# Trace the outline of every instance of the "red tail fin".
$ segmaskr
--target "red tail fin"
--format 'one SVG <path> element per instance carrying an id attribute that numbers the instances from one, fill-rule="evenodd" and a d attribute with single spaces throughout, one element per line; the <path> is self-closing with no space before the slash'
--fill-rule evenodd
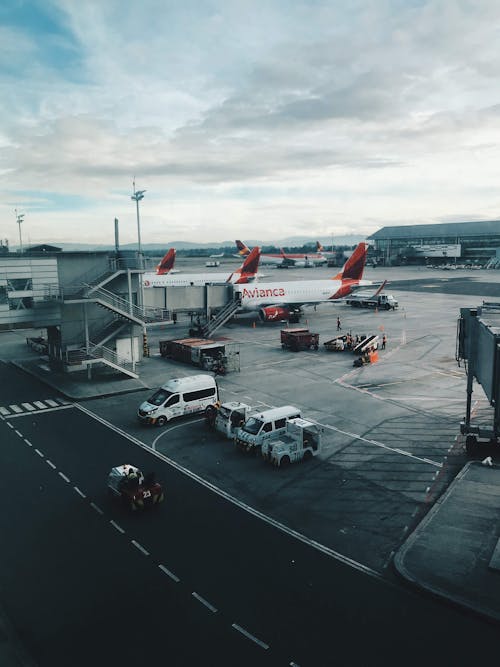
<path id="1" fill-rule="evenodd" d="M 245 283 L 254 278 L 257 272 L 260 258 L 260 248 L 256 245 L 252 250 L 240 268 L 233 272 L 227 281 L 235 284 Z"/>
<path id="2" fill-rule="evenodd" d="M 235 243 L 239 254 L 243 256 L 247 256 L 250 252 L 250 249 L 241 241 L 236 239 Z"/>
<path id="3" fill-rule="evenodd" d="M 174 267 L 176 251 L 173 248 L 168 250 L 166 254 L 158 265 L 156 271 L 157 275 L 163 275 L 168 273 Z"/>
<path id="4" fill-rule="evenodd" d="M 318 253 L 323 252 L 324 252 L 324 248 L 320 242 L 318 240 L 316 243 L 316 250 Z"/>
<path id="5" fill-rule="evenodd" d="M 360 243 L 356 248 L 346 263 L 342 272 L 341 277 L 342 280 L 360 280 L 362 277 L 365 265 L 367 250 L 367 243 Z"/>

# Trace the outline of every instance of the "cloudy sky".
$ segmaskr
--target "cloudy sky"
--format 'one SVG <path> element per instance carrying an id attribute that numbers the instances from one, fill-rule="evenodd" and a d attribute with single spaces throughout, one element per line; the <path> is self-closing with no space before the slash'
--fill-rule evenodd
<path id="1" fill-rule="evenodd" d="M 113 218 L 120 219 L 120 239 L 124 244 L 138 240 L 132 184 L 147 191 L 141 206 L 141 242 L 218 241 L 237 238 L 270 241 L 295 234 L 324 238 L 351 233 L 367 235 L 386 225 L 499 218 L 500 214 L 500 9 L 499 0 L 181 0 L 2 0 L 0 7 L 0 236 L 16 246 L 19 238 L 15 212 L 24 213 L 23 242 L 113 243 Z"/>

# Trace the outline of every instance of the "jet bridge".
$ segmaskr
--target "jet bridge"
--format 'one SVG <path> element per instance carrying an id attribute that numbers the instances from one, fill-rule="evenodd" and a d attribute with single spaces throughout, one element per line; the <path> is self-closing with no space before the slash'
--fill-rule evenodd
<path id="1" fill-rule="evenodd" d="M 479 441 L 487 441 L 493 444 L 498 445 L 500 434 L 500 303 L 483 302 L 482 306 L 475 308 L 461 308 L 457 328 L 456 355 L 457 362 L 464 360 L 466 364 L 467 380 L 466 418 L 460 423 L 460 432 L 466 436 L 466 448 L 468 455 L 473 453 Z M 492 425 L 481 425 L 472 422 L 471 408 L 474 379 L 479 383 L 494 410 Z"/>

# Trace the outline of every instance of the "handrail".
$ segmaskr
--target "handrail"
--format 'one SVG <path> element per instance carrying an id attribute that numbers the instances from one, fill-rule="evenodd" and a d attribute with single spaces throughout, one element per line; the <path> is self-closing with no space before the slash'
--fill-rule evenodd
<path id="1" fill-rule="evenodd" d="M 117 365 L 127 369 L 134 370 L 135 363 L 122 358 L 113 350 L 104 346 L 90 343 L 86 351 L 88 355 L 98 359 L 103 358 Z"/>

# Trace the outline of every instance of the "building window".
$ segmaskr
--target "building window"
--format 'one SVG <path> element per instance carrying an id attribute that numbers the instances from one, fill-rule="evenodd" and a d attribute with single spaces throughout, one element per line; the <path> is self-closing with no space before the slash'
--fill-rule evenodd
<path id="1" fill-rule="evenodd" d="M 33 289 L 32 280 L 31 278 L 8 278 L 7 281 L 9 290 L 14 291 L 28 291 Z"/>
<path id="2" fill-rule="evenodd" d="M 9 299 L 9 310 L 24 310 L 33 308 L 33 297 L 25 297 L 23 298 L 17 298 Z"/>
<path id="3" fill-rule="evenodd" d="M 5 286 L 0 286 L 0 304 L 5 304 L 8 302 L 7 293 L 7 287 Z"/>

